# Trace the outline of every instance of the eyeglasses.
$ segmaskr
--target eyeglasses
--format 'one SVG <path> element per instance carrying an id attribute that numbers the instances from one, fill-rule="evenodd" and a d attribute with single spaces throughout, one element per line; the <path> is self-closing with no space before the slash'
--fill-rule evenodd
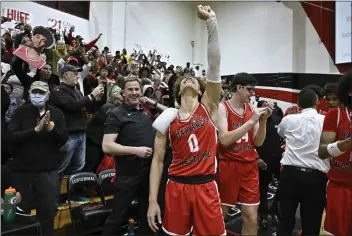
<path id="1" fill-rule="evenodd" d="M 254 93 L 255 91 L 255 87 L 249 86 L 242 86 L 240 87 L 245 88 L 249 91 L 247 92 Z"/>

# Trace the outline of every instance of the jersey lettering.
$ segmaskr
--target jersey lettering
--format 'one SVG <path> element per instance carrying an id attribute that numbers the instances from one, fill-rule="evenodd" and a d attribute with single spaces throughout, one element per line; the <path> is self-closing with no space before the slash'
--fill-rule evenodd
<path id="1" fill-rule="evenodd" d="M 248 132 L 244 134 L 240 139 L 236 141 L 236 143 L 240 143 L 244 140 L 246 142 L 248 142 L 249 139 Z"/>
<path id="2" fill-rule="evenodd" d="M 199 146 L 198 142 L 197 137 L 195 134 L 191 134 L 188 139 L 188 143 L 190 148 L 190 152 L 195 152 L 199 151 Z"/>

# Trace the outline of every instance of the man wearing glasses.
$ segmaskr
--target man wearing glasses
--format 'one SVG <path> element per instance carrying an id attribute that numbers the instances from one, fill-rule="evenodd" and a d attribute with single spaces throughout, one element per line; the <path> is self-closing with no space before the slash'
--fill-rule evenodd
<path id="1" fill-rule="evenodd" d="M 254 77 L 246 73 L 238 73 L 234 78 L 230 85 L 233 95 L 231 99 L 223 102 L 219 106 L 219 114 L 218 123 L 220 144 L 219 149 L 220 168 L 218 178 L 220 197 L 222 205 L 222 210 L 225 218 L 230 207 L 234 207 L 237 203 L 241 205 L 241 211 L 243 222 L 241 235 L 257 235 L 257 216 L 259 201 L 259 181 L 258 166 L 256 161 L 258 157 L 255 147 L 259 147 L 263 144 L 266 134 L 266 127 L 267 119 L 271 116 L 273 108 L 272 104 L 264 103 L 262 108 L 258 108 L 250 106 L 250 97 L 255 95 L 255 87 L 256 81 Z"/>

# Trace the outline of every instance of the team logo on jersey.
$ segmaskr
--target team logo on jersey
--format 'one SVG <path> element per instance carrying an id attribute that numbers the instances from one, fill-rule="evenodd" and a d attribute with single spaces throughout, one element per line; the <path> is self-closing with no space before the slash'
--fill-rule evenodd
<path id="1" fill-rule="evenodd" d="M 232 124 L 232 128 L 235 128 L 236 129 L 242 126 L 245 122 L 237 122 L 233 121 Z"/>
<path id="2" fill-rule="evenodd" d="M 335 168 L 339 169 L 343 171 L 352 172 L 352 162 L 348 163 L 346 163 L 336 160 L 331 161 L 333 162 L 332 165 L 333 163 L 333 168 Z"/>
<path id="3" fill-rule="evenodd" d="M 204 119 L 202 118 L 198 120 L 195 120 L 185 127 L 181 129 L 177 130 L 176 130 L 175 134 L 176 138 L 180 138 L 181 137 L 189 134 L 193 131 L 198 129 L 204 127 L 206 123 Z"/>
<path id="4" fill-rule="evenodd" d="M 252 150 L 254 149 L 253 145 L 247 143 L 242 145 L 240 144 L 235 143 L 237 144 L 233 144 L 229 146 L 228 147 L 232 150 L 237 151 Z"/>
<path id="5" fill-rule="evenodd" d="M 341 139 L 344 139 L 342 140 L 349 138 L 350 138 L 351 135 L 350 132 L 341 132 Z"/>
<path id="6" fill-rule="evenodd" d="M 187 158 L 183 159 L 179 162 L 179 165 L 185 165 L 193 163 L 198 163 L 202 161 L 203 159 L 211 157 L 211 152 L 209 148 L 205 153 L 201 154 L 193 155 Z"/>

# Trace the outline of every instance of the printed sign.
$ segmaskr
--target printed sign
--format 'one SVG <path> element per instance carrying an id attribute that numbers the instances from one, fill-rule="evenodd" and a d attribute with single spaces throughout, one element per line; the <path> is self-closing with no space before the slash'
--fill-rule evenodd
<path id="1" fill-rule="evenodd" d="M 66 30 L 64 29 L 68 29 L 72 27 L 72 24 L 68 22 L 60 20 L 61 19 L 52 18 L 48 18 L 47 22 L 47 26 L 54 29 L 61 31 Z"/>
<path id="2" fill-rule="evenodd" d="M 87 177 L 80 177 L 72 180 L 71 183 L 74 184 L 81 182 L 93 181 L 97 181 L 96 180 L 95 178 L 90 176 L 85 176 Z"/>
<path id="3" fill-rule="evenodd" d="M 18 9 L 4 8 L 2 12 L 2 16 L 9 18 L 17 22 L 21 22 L 25 24 L 29 24 L 33 23 L 33 15 L 24 11 Z"/>

